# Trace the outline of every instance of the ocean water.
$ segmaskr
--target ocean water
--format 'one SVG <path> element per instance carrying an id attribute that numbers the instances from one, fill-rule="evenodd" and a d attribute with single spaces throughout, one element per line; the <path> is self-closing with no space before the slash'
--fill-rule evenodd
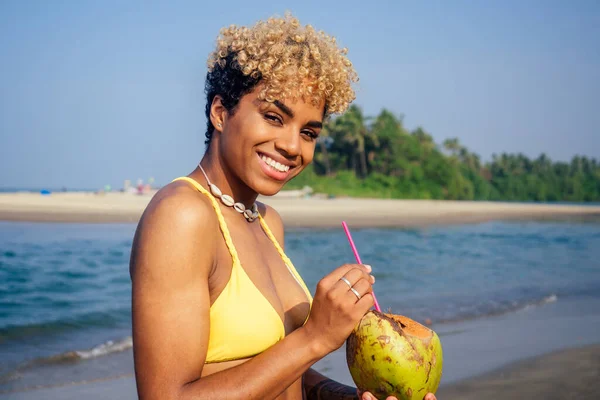
<path id="1" fill-rule="evenodd" d="M 600 224 L 563 222 L 493 222 L 489 223 L 406 230 L 394 229 L 352 229 L 354 239 L 364 262 L 372 265 L 377 280 L 374 289 L 382 308 L 421 321 L 431 320 L 436 324 L 512 312 L 579 297 L 600 297 Z M 53 224 L 0 222 L 0 393 L 31 385 L 43 385 L 58 379 L 86 379 L 85 376 L 66 376 L 64 369 L 58 377 L 38 372 L 56 364 L 70 366 L 94 363 L 106 374 L 115 373 L 115 364 L 103 363 L 107 355 L 128 354 L 121 359 L 111 358 L 125 371 L 130 371 L 131 355 L 123 351 L 131 348 L 129 256 L 135 224 Z M 301 229 L 286 231 L 286 251 L 312 291 L 320 278 L 341 264 L 354 261 L 343 230 L 339 229 Z"/>

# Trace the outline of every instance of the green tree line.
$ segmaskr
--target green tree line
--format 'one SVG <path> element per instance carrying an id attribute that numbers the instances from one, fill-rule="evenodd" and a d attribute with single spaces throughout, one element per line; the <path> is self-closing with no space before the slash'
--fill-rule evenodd
<path id="1" fill-rule="evenodd" d="M 596 159 L 575 155 L 570 162 L 553 162 L 544 153 L 533 160 L 522 154 L 507 154 L 493 155 L 492 160 L 484 163 L 479 156 L 460 144 L 457 138 L 446 139 L 440 146 L 434 142 L 432 136 L 420 127 L 410 131 L 403 126 L 402 119 L 385 109 L 375 118 L 364 116 L 359 106 L 353 105 L 345 114 L 327 122 L 322 131 L 318 142 L 313 165 L 289 183 L 291 188 L 299 188 L 309 184 L 316 192 L 338 195 L 390 198 L 526 201 L 572 201 L 581 202 L 600 201 L 600 165 Z"/>

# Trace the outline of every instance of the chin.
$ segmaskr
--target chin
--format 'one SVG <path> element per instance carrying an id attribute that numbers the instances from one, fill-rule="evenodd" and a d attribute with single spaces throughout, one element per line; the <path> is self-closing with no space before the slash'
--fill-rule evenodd
<path id="1" fill-rule="evenodd" d="M 271 196 L 275 195 L 285 188 L 286 184 L 296 177 L 300 171 L 294 171 L 286 180 L 282 181 L 278 181 L 270 179 L 260 180 L 255 182 L 254 190 L 260 195 L 267 196 Z"/>
<path id="2" fill-rule="evenodd" d="M 283 188 L 285 184 L 280 184 L 282 185 L 265 185 L 258 190 L 257 191 L 258 194 L 265 196 L 272 196 L 280 192 Z"/>
<path id="3" fill-rule="evenodd" d="M 293 177 L 289 178 L 284 181 L 277 181 L 269 179 L 262 180 L 256 183 L 254 188 L 259 195 L 267 196 L 271 196 L 275 195 L 285 188 L 286 185 Z"/>

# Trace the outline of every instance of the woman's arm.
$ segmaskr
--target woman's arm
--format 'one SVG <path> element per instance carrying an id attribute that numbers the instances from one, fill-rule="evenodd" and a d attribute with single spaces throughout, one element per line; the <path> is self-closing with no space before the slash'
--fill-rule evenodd
<path id="1" fill-rule="evenodd" d="M 328 378 L 325 376 L 310 368 L 305 372 L 304 377 L 303 384 L 307 400 L 358 400 L 357 388 L 345 385 Z"/>
<path id="2" fill-rule="evenodd" d="M 215 262 L 214 256 L 220 233 L 216 217 L 208 201 L 200 205 L 196 194 L 184 188 L 175 188 L 182 193 L 165 197 L 157 195 L 142 218 L 134 241 L 131 260 L 133 329 L 135 370 L 139 396 L 141 400 L 162 399 L 271 399 L 276 397 L 300 377 L 316 361 L 340 346 L 358 321 L 373 304 L 372 296 L 366 294 L 359 302 L 339 278 L 349 272 L 365 283 L 370 277 L 363 266 L 346 265 L 336 270 L 319 282 L 310 317 L 304 327 L 295 331 L 261 354 L 238 366 L 201 378 L 208 345 L 210 299 L 208 279 Z"/>
<path id="3" fill-rule="evenodd" d="M 375 400 L 375 397 L 368 392 L 362 393 L 360 397 L 356 388 L 342 384 L 330 379 L 311 368 L 304 374 L 303 386 L 306 394 L 306 400 L 359 400 Z M 435 394 L 427 393 L 423 400 L 436 400 Z M 387 400 L 397 400 L 396 398 L 389 396 Z"/>
<path id="4" fill-rule="evenodd" d="M 322 400 L 326 399 L 333 400 L 358 400 L 357 389 L 353 387 L 345 385 L 330 379 L 311 368 L 310 368 L 303 374 L 303 388 L 306 394 L 306 400 Z M 281 247 L 284 248 L 284 227 L 280 215 L 274 209 L 269 206 L 263 205 L 264 208 L 261 208 L 261 213 L 266 221 Z"/>

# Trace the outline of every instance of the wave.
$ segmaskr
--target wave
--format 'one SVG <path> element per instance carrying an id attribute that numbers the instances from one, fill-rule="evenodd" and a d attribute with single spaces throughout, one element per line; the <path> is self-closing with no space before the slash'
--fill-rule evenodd
<path id="1" fill-rule="evenodd" d="M 554 293 L 543 297 L 525 302 L 524 303 L 514 302 L 494 309 L 490 309 L 480 312 L 454 313 L 454 315 L 447 317 L 441 317 L 437 319 L 429 318 L 425 318 L 423 321 L 428 325 L 434 323 L 438 324 L 459 322 L 503 315 L 513 313 L 526 312 L 538 307 L 557 302 L 560 297 Z"/>
<path id="2" fill-rule="evenodd" d="M 112 353 L 124 351 L 130 349 L 133 345 L 131 335 L 118 341 L 108 341 L 99 345 L 88 350 L 76 351 L 75 352 L 80 359 L 89 359 L 104 356 Z"/>
<path id="3" fill-rule="evenodd" d="M 109 340 L 87 349 L 73 350 L 45 357 L 34 359 L 18 366 L 15 370 L 22 370 L 40 366 L 82 361 L 93 359 L 128 350 L 133 347 L 132 336 L 127 336 L 117 340 Z M 459 316 L 433 321 L 437 324 L 476 319 L 485 317 L 501 315 L 513 312 L 521 312 L 530 310 L 538 307 L 557 302 L 559 298 L 555 293 L 523 304 L 517 304 L 512 308 L 499 311 L 490 312 L 482 315 Z M 429 325 L 433 322 L 427 318 L 425 323 Z"/>
<path id="4" fill-rule="evenodd" d="M 545 297 L 540 300 L 528 303 L 525 304 L 515 310 L 516 311 L 523 311 L 527 310 L 547 304 L 556 302 L 558 301 L 558 297 L 555 293 Z"/>
<path id="5" fill-rule="evenodd" d="M 22 367 L 37 365 L 54 364 L 82 360 L 86 360 L 100 357 L 130 349 L 133 345 L 131 335 L 117 340 L 110 340 L 87 349 L 67 351 L 56 355 L 35 359 L 26 363 Z M 444 319 L 438 319 L 435 323 L 454 322 L 458 320 L 465 320 L 504 314 L 512 312 L 519 312 L 528 310 L 558 301 L 558 296 L 555 294 L 551 294 L 540 299 L 535 300 L 522 304 L 515 305 L 513 308 L 500 311 L 492 312 L 482 315 L 476 315 Z"/>
<path id="6" fill-rule="evenodd" d="M 40 367 L 63 364 L 76 362 L 93 359 L 124 351 L 131 349 L 133 345 L 131 336 L 126 337 L 115 341 L 110 340 L 88 349 L 68 351 L 63 353 L 34 359 L 21 364 L 9 372 L 0 375 L 0 384 L 6 383 L 13 380 L 19 379 L 21 375 L 20 372 Z"/>
<path id="7" fill-rule="evenodd" d="M 111 328 L 128 325 L 130 322 L 130 309 L 126 307 L 102 311 L 97 311 L 64 317 L 39 323 L 29 324 L 16 324 L 0 327 L 0 343 L 7 340 L 16 339 L 21 339 L 27 336 L 34 336 L 49 335 L 68 331 L 79 330 L 83 330 L 91 328 Z"/>
<path id="8" fill-rule="evenodd" d="M 68 351 L 63 353 L 46 357 L 38 358 L 21 365 L 18 369 L 23 369 L 35 366 L 55 364 L 59 364 L 67 362 L 73 362 L 81 360 L 87 360 L 131 349 L 133 345 L 131 336 L 129 336 L 115 341 L 111 340 L 100 344 L 89 349 Z"/>

